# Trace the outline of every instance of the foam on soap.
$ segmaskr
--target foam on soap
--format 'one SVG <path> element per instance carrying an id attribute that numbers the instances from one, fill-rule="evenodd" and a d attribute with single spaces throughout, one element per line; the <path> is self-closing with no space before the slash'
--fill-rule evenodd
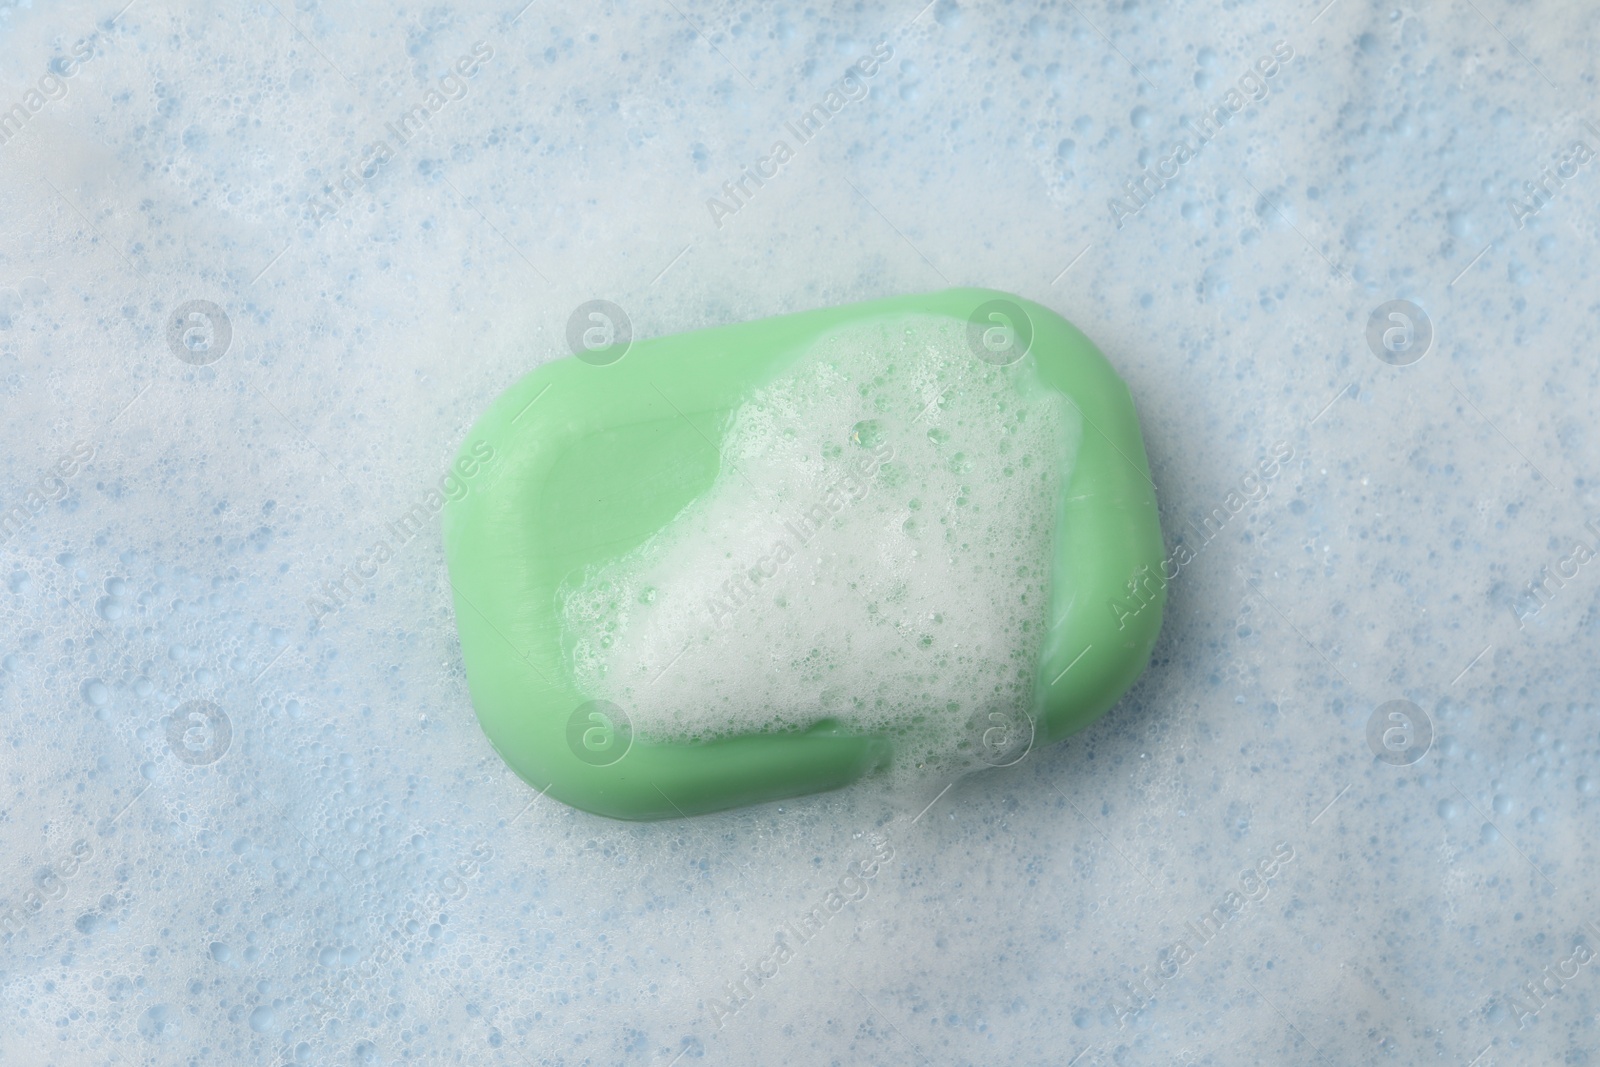
<path id="1" fill-rule="evenodd" d="M 851 326 L 827 335 L 732 412 L 720 442 L 722 465 L 713 485 L 637 549 L 567 585 L 562 594 L 566 640 L 580 691 L 623 707 L 641 740 L 705 740 L 736 733 L 807 728 L 823 720 L 896 738 L 897 769 L 954 770 L 979 759 L 977 740 L 992 722 L 1022 723 L 1032 704 L 1040 645 L 1049 623 L 1056 510 L 1082 427 L 1075 409 L 1039 382 L 1032 357 L 1001 367 L 974 357 L 963 322 L 917 315 Z"/>

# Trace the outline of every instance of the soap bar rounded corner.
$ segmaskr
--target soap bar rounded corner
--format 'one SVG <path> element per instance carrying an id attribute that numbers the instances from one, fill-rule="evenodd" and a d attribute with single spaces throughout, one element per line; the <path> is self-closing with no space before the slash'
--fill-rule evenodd
<path id="1" fill-rule="evenodd" d="M 1055 573 L 1073 584 L 1069 602 L 1054 602 L 1034 686 L 1031 748 L 1042 747 L 1089 725 L 1113 705 L 1147 666 L 1164 608 L 1163 547 L 1153 486 L 1130 391 L 1092 342 L 1065 318 L 1034 302 L 993 289 L 954 289 L 793 314 L 634 342 L 623 360 L 600 366 L 569 357 L 540 365 L 497 397 L 468 433 L 456 463 L 476 462 L 479 473 L 444 504 L 445 545 L 468 684 L 480 725 L 508 766 L 542 793 L 591 813 L 632 821 L 680 817 L 841 788 L 891 762 L 894 748 L 885 737 L 843 731 L 752 734 L 704 744 L 650 744 L 633 738 L 626 714 L 578 693 L 564 659 L 557 593 L 563 577 L 658 529 L 718 473 L 715 456 L 696 455 L 693 442 L 773 368 L 836 327 L 894 315 L 940 316 L 963 322 L 980 358 L 986 330 L 1026 346 L 1041 379 L 1076 407 L 1084 422 L 1076 459 L 1058 500 Z M 582 449 L 586 440 L 615 444 L 627 455 L 643 458 L 642 468 L 607 467 L 601 448 Z M 651 375 L 671 367 L 669 398 Z M 686 425 L 662 424 L 663 401 Z"/>

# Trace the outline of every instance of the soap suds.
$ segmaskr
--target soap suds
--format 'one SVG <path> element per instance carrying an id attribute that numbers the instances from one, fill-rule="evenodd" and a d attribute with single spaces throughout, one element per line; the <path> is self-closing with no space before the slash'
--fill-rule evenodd
<path id="1" fill-rule="evenodd" d="M 1586 565 L 1531 615 L 1522 594 L 1569 557 L 1600 509 L 1597 165 L 1587 164 L 1530 217 L 1507 206 L 1589 130 L 1563 103 L 1594 84 L 1596 10 L 1570 5 L 1266 4 L 681 4 L 500 7 L 0 2 L 0 105 L 19 103 L 83 39 L 95 53 L 0 146 L 7 198 L 0 252 L 0 508 L 27 508 L 0 561 L 0 915 L 0 1064 L 629 1064 L 995 1063 L 1116 1064 L 1581 1062 L 1593 1059 L 1600 993 L 1589 964 L 1530 1016 L 1517 1012 L 1589 927 L 1600 807 L 1600 574 Z M 1233 517 L 1170 587 L 1162 636 L 1147 674 L 1099 723 L 1005 771 L 901 790 L 886 782 L 661 824 L 624 824 L 566 807 L 508 770 L 473 718 L 438 525 L 429 526 L 313 631 L 306 596 L 366 556 L 388 523 L 438 483 L 470 426 L 514 380 L 569 351 L 566 323 L 589 300 L 615 301 L 640 339 L 966 283 L 1016 292 L 1060 312 L 1104 350 L 1135 399 L 1170 552 L 1281 439 L 1295 450 L 1266 497 Z M 1281 39 L 1297 58 L 1120 230 L 1105 205 Z M 895 56 L 719 230 L 704 205 L 886 34 Z M 306 197 L 333 184 L 480 39 L 495 57 L 320 230 L 305 220 Z M 1129 989 L 1280 840 L 1297 851 L 1264 902 L 1228 922 L 1124 1028 Z M 1431 315 L 1435 346 L 1410 368 L 1374 360 L 1363 331 L 1373 308 L 1403 297 Z M 1365 731 L 1375 708 L 1402 697 L 1432 717 L 1432 749 L 1409 767 L 1374 759 Z M 232 319 L 232 347 L 205 367 L 173 357 L 170 316 L 189 300 L 212 300 Z M 231 745 L 207 766 L 179 759 L 163 722 L 191 700 L 213 700 L 231 719 Z M 802 923 L 882 837 L 895 855 L 816 937 Z M 792 924 L 795 957 L 767 980 L 775 932 Z M 55 467 L 79 442 L 95 450 L 60 489 Z M 731 979 L 754 996 L 719 1030 Z"/>
<path id="2" fill-rule="evenodd" d="M 1039 650 L 1049 612 L 1056 509 L 1080 434 L 1079 416 L 1061 396 L 1041 385 L 1032 356 L 1002 368 L 974 357 L 962 322 L 921 315 L 849 325 L 829 333 L 731 413 L 720 446 L 722 465 L 714 484 L 650 539 L 624 556 L 575 579 L 563 592 L 563 614 L 578 689 L 626 708 L 641 740 L 697 740 L 761 730 L 803 730 L 823 720 L 897 739 L 896 767 L 944 773 L 982 760 L 976 744 L 995 713 L 1014 723 L 1031 710 Z"/>

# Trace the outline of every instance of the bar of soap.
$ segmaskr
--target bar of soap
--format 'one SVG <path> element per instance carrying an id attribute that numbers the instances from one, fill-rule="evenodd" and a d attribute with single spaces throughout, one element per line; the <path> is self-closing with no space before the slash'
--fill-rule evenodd
<path id="1" fill-rule="evenodd" d="M 997 291 L 961 289 L 822 310 L 638 342 L 589 359 L 566 358 L 543 365 L 500 395 L 469 433 L 461 461 L 497 456 L 444 511 L 445 544 L 468 683 L 481 727 L 507 764 L 534 788 L 586 811 L 629 820 L 678 817 L 841 787 L 871 773 L 907 779 L 1009 765 L 1100 717 L 1144 669 L 1160 627 L 1164 583 L 1142 580 L 1158 570 L 1164 549 L 1143 445 L 1129 392 L 1096 348 L 1066 320 L 1038 305 Z"/>

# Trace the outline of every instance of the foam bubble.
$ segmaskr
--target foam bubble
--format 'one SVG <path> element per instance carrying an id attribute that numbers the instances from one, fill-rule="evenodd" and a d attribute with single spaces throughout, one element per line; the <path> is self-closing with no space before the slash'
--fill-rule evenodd
<path id="1" fill-rule="evenodd" d="M 916 315 L 847 326 L 825 336 L 731 413 L 721 438 L 722 469 L 711 487 L 635 551 L 580 576 L 561 591 L 566 642 L 580 692 L 624 706 L 641 740 L 704 740 L 733 733 L 805 729 L 823 721 L 897 738 L 897 768 L 914 772 L 976 764 L 978 738 L 997 712 L 1014 723 L 1031 710 L 1040 644 L 1049 620 L 1056 506 L 1082 431 L 1074 408 L 1040 382 L 1032 356 L 1003 368 L 973 357 L 962 322 Z"/>

